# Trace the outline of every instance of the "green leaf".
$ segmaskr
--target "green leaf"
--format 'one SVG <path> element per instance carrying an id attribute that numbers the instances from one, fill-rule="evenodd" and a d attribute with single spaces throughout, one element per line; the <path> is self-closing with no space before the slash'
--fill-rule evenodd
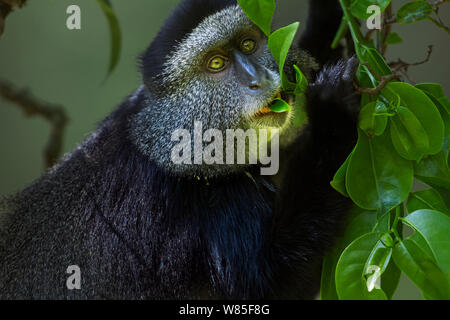
<path id="1" fill-rule="evenodd" d="M 439 193 L 435 189 L 430 188 L 425 190 L 418 191 L 410 194 L 407 204 L 407 209 L 409 213 L 422 209 L 429 209 L 443 212 L 444 213 L 450 214 L 450 212 Z"/>
<path id="2" fill-rule="evenodd" d="M 446 127 L 446 131 L 447 139 L 450 140 L 449 136 L 450 134 L 450 101 L 445 95 L 442 86 L 438 84 L 432 83 L 424 83 L 416 85 L 416 89 L 417 88 L 425 92 L 432 100 L 438 108 L 444 121 Z M 447 147 L 448 145 L 450 149 L 450 142 L 447 142 Z"/>
<path id="3" fill-rule="evenodd" d="M 400 82 L 391 82 L 382 90 L 382 94 L 389 99 L 396 99 L 395 95 L 400 95 L 400 102 L 401 106 L 408 108 L 420 122 L 428 137 L 430 146 L 426 154 L 435 154 L 441 151 L 444 143 L 444 124 L 441 116 L 437 108 L 427 95 L 420 90 L 406 83 Z"/>
<path id="4" fill-rule="evenodd" d="M 373 249 L 369 257 L 367 264 L 368 266 L 373 265 L 379 266 L 380 267 L 382 272 L 384 272 L 387 268 L 387 266 L 389 262 L 392 251 L 388 250 L 393 248 L 391 248 L 386 247 L 386 245 L 382 242 L 384 241 L 379 240 Z M 379 234 L 379 239 L 385 235 L 380 236 Z"/>
<path id="5" fill-rule="evenodd" d="M 293 107 L 293 123 L 295 128 L 299 128 L 300 127 L 307 121 L 308 117 L 306 111 L 306 95 L 300 95 L 296 97 L 294 106 Z"/>
<path id="6" fill-rule="evenodd" d="M 366 271 L 365 275 L 367 280 L 367 286 L 369 291 L 371 291 L 375 288 L 376 280 L 380 280 L 380 288 L 381 286 L 381 282 L 382 276 L 386 270 L 390 262 L 391 257 L 392 253 L 392 248 L 389 248 L 384 245 L 383 241 L 378 241 L 375 247 L 373 248 L 368 261 L 366 264 Z M 375 277 L 373 274 L 373 269 L 374 265 L 379 270 L 375 271 L 378 273 Z"/>
<path id="7" fill-rule="evenodd" d="M 360 207 L 369 210 L 378 210 L 382 212 L 386 212 L 390 210 L 406 199 L 413 183 L 413 174 L 412 163 L 399 156 L 392 145 L 391 140 L 387 132 L 380 136 L 369 139 L 363 132 L 359 130 L 359 137 L 357 145 L 348 167 L 346 179 L 346 188 L 352 200 Z"/>
<path id="8" fill-rule="evenodd" d="M 424 237 L 432 250 L 440 267 L 445 273 L 450 275 L 450 233 L 449 235 L 450 227 L 450 217 L 449 217 L 442 213 L 434 210 L 425 210 L 416 211 L 404 218 L 407 221 Z"/>
<path id="9" fill-rule="evenodd" d="M 377 223 L 373 231 L 374 232 L 386 233 L 390 231 L 391 229 L 391 215 L 389 211 L 388 212 L 380 210 L 377 213 Z"/>
<path id="10" fill-rule="evenodd" d="M 275 99 L 274 102 L 269 107 L 272 111 L 278 113 L 282 113 L 290 111 L 291 109 L 290 105 L 288 103 L 281 99 Z"/>
<path id="11" fill-rule="evenodd" d="M 391 259 L 386 269 L 381 278 L 381 288 L 385 293 L 388 299 L 391 300 L 393 297 L 398 287 L 400 281 L 401 275 L 401 270 L 397 267 L 392 258 Z"/>
<path id="12" fill-rule="evenodd" d="M 308 86 L 308 81 L 306 77 L 297 65 L 295 65 L 293 66 L 296 73 L 296 88 L 294 92 L 295 95 L 300 95 L 305 94 L 306 91 Z"/>
<path id="13" fill-rule="evenodd" d="M 389 232 L 386 232 L 380 239 L 385 246 L 389 248 L 395 247 L 394 246 L 394 241 L 392 237 Z"/>
<path id="14" fill-rule="evenodd" d="M 400 106 L 401 102 L 400 96 L 395 92 L 390 90 L 390 92 L 388 87 L 387 87 L 384 89 L 386 90 L 384 93 L 387 91 L 390 93 L 387 96 L 383 94 L 383 93 L 383 90 L 379 96 L 379 100 L 386 104 L 386 105 L 388 109 L 388 113 L 392 116 L 396 114 L 396 112 Z"/>
<path id="15" fill-rule="evenodd" d="M 299 27 L 299 23 L 297 22 L 290 25 L 277 30 L 269 36 L 268 45 L 279 67 L 279 70 L 281 75 L 283 88 L 289 87 L 289 82 L 284 72 L 284 69 L 286 58 L 296 34 Z"/>
<path id="16" fill-rule="evenodd" d="M 368 268 L 369 267 L 368 263 L 371 259 L 374 253 L 378 249 L 380 233 L 369 233 L 358 238 L 347 247 L 342 254 L 338 262 L 336 269 L 336 289 L 340 300 L 386 300 L 387 298 L 384 292 L 380 289 L 374 288 L 370 293 L 367 285 L 369 281 L 365 278 L 369 271 Z M 381 265 L 377 267 L 381 270 Z"/>
<path id="17" fill-rule="evenodd" d="M 364 131 L 369 137 L 374 135 L 378 136 L 384 133 L 387 126 L 387 116 L 378 114 L 382 109 L 387 107 L 382 103 L 377 101 L 378 102 L 372 102 L 366 105 L 361 109 L 359 117 L 359 125 L 360 129 Z"/>
<path id="18" fill-rule="evenodd" d="M 410 2 L 406 4 L 399 9 L 397 13 L 397 21 L 401 24 L 408 24 L 422 20 L 426 19 L 433 11 L 433 7 L 425 0 L 420 0 L 418 1 Z"/>
<path id="19" fill-rule="evenodd" d="M 382 13 L 386 8 L 390 4 L 391 0 L 353 0 L 350 7 L 351 13 L 356 17 L 363 20 L 367 20 L 372 14 L 373 13 L 367 13 L 369 6 L 374 5 L 376 5 L 380 7 Z"/>
<path id="20" fill-rule="evenodd" d="M 449 289 L 448 278 L 429 256 L 413 241 L 411 239 L 407 239 L 398 243 L 393 250 L 393 258 L 397 266 L 417 285 L 424 295 L 432 299 L 449 299 Z"/>
<path id="21" fill-rule="evenodd" d="M 341 7 L 343 11 L 343 15 L 348 24 L 349 29 L 351 33 L 353 40 L 355 44 L 355 50 L 357 55 L 360 60 L 362 60 L 362 55 L 360 51 L 360 47 L 359 44 L 365 42 L 365 39 L 360 29 L 360 26 L 350 11 L 350 4 L 349 0 L 339 0 Z"/>
<path id="22" fill-rule="evenodd" d="M 392 72 L 389 66 L 379 52 L 374 48 L 361 44 L 360 43 L 360 48 L 362 56 L 362 60 L 363 62 L 367 62 L 372 69 L 381 76 L 387 76 L 392 74 Z"/>
<path id="23" fill-rule="evenodd" d="M 351 221 L 346 229 L 341 243 L 344 249 L 351 243 L 356 239 L 365 234 L 371 233 L 375 226 L 377 222 L 377 217 L 376 212 L 372 211 L 365 211 L 356 206 L 351 212 L 354 217 L 349 221 Z"/>
<path id="24" fill-rule="evenodd" d="M 445 158 L 447 158 L 447 163 L 449 159 L 450 149 L 450 113 L 447 113 L 444 106 L 433 96 L 431 94 L 427 93 L 427 94 L 433 102 L 437 107 L 440 113 L 445 126 L 444 131 L 444 143 L 442 148 L 442 152 L 443 152 Z"/>
<path id="25" fill-rule="evenodd" d="M 321 290 L 321 300 L 336 300 L 338 299 L 335 282 L 335 272 L 338 261 L 342 253 L 347 246 L 357 238 L 367 233 L 370 233 L 376 223 L 376 214 L 373 212 L 364 211 L 356 206 L 350 212 L 349 216 L 354 218 L 349 219 L 350 223 L 346 229 L 344 235 L 339 240 L 331 252 L 326 255 L 322 267 Z"/>
<path id="26" fill-rule="evenodd" d="M 334 177 L 330 184 L 333 188 L 344 196 L 347 197 L 349 196 L 346 187 L 345 181 L 348 165 L 353 154 L 353 151 L 348 157 L 344 163 L 339 169 L 334 176 Z"/>
<path id="27" fill-rule="evenodd" d="M 393 32 L 386 37 L 386 38 L 384 42 L 386 45 L 390 45 L 399 44 L 403 42 L 403 40 L 397 33 Z"/>
<path id="28" fill-rule="evenodd" d="M 333 40 L 331 45 L 331 49 L 337 49 L 342 39 L 344 39 L 347 34 L 348 34 L 349 30 L 348 22 L 344 16 L 341 21 L 340 25 Z"/>
<path id="29" fill-rule="evenodd" d="M 108 71 L 108 76 L 112 73 L 117 66 L 120 59 L 121 52 L 122 46 L 122 39 L 120 27 L 118 19 L 109 2 L 105 0 L 97 0 L 101 8 L 107 19 L 110 29 L 111 47 L 110 52 L 111 50 L 110 61 Z"/>
<path id="30" fill-rule="evenodd" d="M 412 235 L 408 237 L 408 239 L 414 241 L 430 258 L 434 261 L 437 266 L 437 260 L 435 254 L 429 244 L 427 240 L 414 225 L 413 225 L 408 221 L 403 218 L 401 219 L 402 225 L 408 226 L 414 231 Z"/>
<path id="31" fill-rule="evenodd" d="M 441 195 L 448 208 L 450 208 L 450 187 L 448 188 L 446 188 L 438 186 L 433 186 L 436 191 Z"/>
<path id="32" fill-rule="evenodd" d="M 450 208 L 450 174 L 448 158 L 448 153 L 441 152 L 436 155 L 429 156 L 424 159 L 415 165 L 415 177 L 419 180 L 432 187 L 440 194 L 445 203 L 448 208 Z"/>
<path id="33" fill-rule="evenodd" d="M 445 105 L 448 100 L 444 94 L 441 86 L 437 84 L 420 84 L 415 86 L 427 94 L 427 95 L 432 101 L 440 112 L 445 127 L 443 151 L 446 153 L 450 153 L 450 106 L 448 107 Z"/>
<path id="34" fill-rule="evenodd" d="M 359 65 L 357 73 L 357 79 L 361 87 L 366 88 L 374 88 L 378 86 L 379 81 L 376 79 L 365 65 Z M 361 101 L 361 105 L 364 106 L 373 101 L 372 97 L 368 94 L 362 94 Z"/>
<path id="35" fill-rule="evenodd" d="M 435 97 L 440 100 L 442 99 L 446 99 L 443 88 L 440 84 L 434 83 L 420 83 L 422 84 L 417 84 L 416 87 L 417 88 L 424 91 L 429 93 Z M 450 113 L 450 110 L 447 111 Z"/>
<path id="36" fill-rule="evenodd" d="M 276 7 L 275 0 L 237 0 L 244 12 L 251 20 L 254 23 L 268 36 L 271 34 L 271 29 L 273 16 L 275 12 Z"/>
<path id="37" fill-rule="evenodd" d="M 447 155 L 444 151 L 439 153 L 425 158 L 415 165 L 414 169 L 416 177 L 423 182 L 435 188 L 437 187 L 441 187 L 446 189 L 450 189 L 450 171 L 448 165 L 447 159 Z"/>
<path id="38" fill-rule="evenodd" d="M 391 118 L 390 126 L 391 132 L 391 137 L 394 147 L 401 156 L 408 160 L 419 160 L 429 151 L 429 140 L 426 132 L 420 122 L 410 110 L 400 106 L 398 109 L 396 116 Z"/>
<path id="39" fill-rule="evenodd" d="M 365 88 L 376 88 L 379 82 L 372 74 L 367 67 L 368 66 L 363 65 L 359 65 L 357 73 L 357 78 L 360 84 Z"/>

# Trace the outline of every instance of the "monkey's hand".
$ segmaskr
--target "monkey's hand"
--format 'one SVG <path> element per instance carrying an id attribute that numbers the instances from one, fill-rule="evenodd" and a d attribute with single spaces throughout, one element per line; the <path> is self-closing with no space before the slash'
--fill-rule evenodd
<path id="1" fill-rule="evenodd" d="M 356 133 L 357 124 L 360 107 L 360 101 L 359 97 L 355 92 L 353 81 L 355 77 L 359 62 L 357 58 L 353 57 L 347 61 L 340 60 L 337 64 L 330 66 L 325 66 L 320 73 L 314 83 L 309 86 L 307 93 L 307 110 L 312 131 L 314 136 L 319 136 L 329 141 L 340 136 L 347 136 Z"/>

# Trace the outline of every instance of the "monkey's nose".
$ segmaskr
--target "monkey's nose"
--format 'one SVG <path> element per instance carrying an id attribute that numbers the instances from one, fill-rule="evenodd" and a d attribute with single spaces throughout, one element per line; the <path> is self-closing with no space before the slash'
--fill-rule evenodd
<path id="1" fill-rule="evenodd" d="M 252 76 L 247 78 L 247 84 L 249 91 L 253 94 L 257 94 L 261 92 L 269 89 L 273 87 L 273 81 L 274 81 L 270 74 L 268 70 L 262 66 L 256 66 L 254 70 L 256 70 L 255 71 Z"/>
<path id="2" fill-rule="evenodd" d="M 270 74 L 266 68 L 259 63 L 253 59 L 249 57 L 242 54 L 237 53 L 235 56 L 235 69 L 237 77 L 240 80 L 241 84 L 249 89 L 250 93 L 255 94 L 259 93 L 261 91 L 271 87 L 271 78 Z"/>
<path id="3" fill-rule="evenodd" d="M 248 87 L 252 93 L 258 93 L 258 92 L 266 90 L 272 87 L 272 84 L 273 80 L 268 70 L 261 66 L 259 66 L 255 68 L 255 72 L 251 78 L 247 80 L 248 86 Z"/>

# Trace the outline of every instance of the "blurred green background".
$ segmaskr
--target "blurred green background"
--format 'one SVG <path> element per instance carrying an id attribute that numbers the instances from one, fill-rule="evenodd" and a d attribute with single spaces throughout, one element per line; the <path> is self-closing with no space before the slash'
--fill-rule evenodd
<path id="1" fill-rule="evenodd" d="M 95 0 L 29 0 L 25 7 L 14 12 L 6 19 L 6 31 L 0 39 L 0 79 L 6 80 L 21 88 L 27 88 L 44 101 L 63 105 L 70 119 L 64 142 L 64 152 L 69 152 L 88 135 L 103 118 L 140 85 L 141 79 L 138 64 L 138 57 L 149 44 L 166 18 L 180 0 L 111 0 L 120 21 L 123 39 L 123 50 L 119 66 L 103 84 L 109 63 L 109 30 L 105 17 Z M 40 117 L 26 118 L 18 107 L 0 99 L 0 195 L 10 194 L 19 190 L 41 175 L 44 169 L 43 151 L 50 132 L 50 125 Z M 428 44 L 435 45 L 431 61 L 424 65 L 410 68 L 409 76 L 416 82 L 437 82 L 444 86 L 446 94 L 450 96 L 449 61 L 450 36 L 426 20 L 413 25 L 393 27 L 404 40 L 404 44 L 389 47 L 388 56 L 391 61 L 401 57 L 403 61 L 414 62 L 423 60 L 426 56 Z M 305 26 L 308 6 L 306 0 L 278 0 L 278 8 L 275 26 L 281 26 L 299 20 Z M 73 3 L 81 7 L 82 30 L 68 30 L 66 26 L 66 8 Z M 396 299 L 421 299 L 420 292 L 404 277 L 397 295 Z M 439 12 L 445 23 L 450 24 L 450 5 L 444 5 Z M 394 9 L 408 1 L 393 0 Z"/>

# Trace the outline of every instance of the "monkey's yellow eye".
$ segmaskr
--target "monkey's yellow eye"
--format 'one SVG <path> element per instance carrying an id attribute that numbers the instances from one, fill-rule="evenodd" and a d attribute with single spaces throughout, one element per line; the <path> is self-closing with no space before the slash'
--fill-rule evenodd
<path id="1" fill-rule="evenodd" d="M 226 67 L 227 61 L 223 56 L 215 56 L 211 58 L 208 63 L 208 69 L 213 72 L 219 72 L 223 70 Z"/>
<path id="2" fill-rule="evenodd" d="M 256 48 L 256 43 L 254 40 L 250 39 L 245 39 L 247 40 L 243 40 L 240 47 L 242 52 L 248 54 L 249 54 L 253 53 Z"/>

